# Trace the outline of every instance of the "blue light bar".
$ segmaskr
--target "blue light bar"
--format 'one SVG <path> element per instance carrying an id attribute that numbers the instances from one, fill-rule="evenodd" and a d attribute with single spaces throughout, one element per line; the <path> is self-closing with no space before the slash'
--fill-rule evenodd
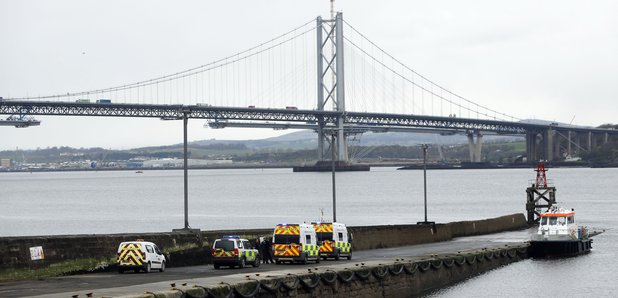
<path id="1" fill-rule="evenodd" d="M 223 238 L 232 239 L 240 239 L 240 236 L 236 235 L 226 235 L 224 236 L 223 237 Z"/>

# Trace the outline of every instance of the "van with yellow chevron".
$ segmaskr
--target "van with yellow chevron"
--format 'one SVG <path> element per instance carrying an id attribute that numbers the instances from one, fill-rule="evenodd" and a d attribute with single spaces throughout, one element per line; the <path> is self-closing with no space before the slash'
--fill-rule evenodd
<path id="1" fill-rule="evenodd" d="M 212 262 L 215 269 L 218 269 L 222 266 L 226 266 L 244 268 L 247 264 L 251 264 L 254 267 L 260 267 L 260 257 L 257 249 L 253 248 L 250 241 L 246 239 L 244 239 L 237 235 L 227 235 L 222 238 L 214 240 L 211 252 Z"/>
<path id="2" fill-rule="evenodd" d="M 129 241 L 120 243 L 117 252 L 117 262 L 119 274 L 129 270 L 133 270 L 136 272 L 143 271 L 147 273 L 153 269 L 157 269 L 161 272 L 165 271 L 166 263 L 166 258 L 159 248 L 154 243 L 145 241 L 142 239 L 138 239 L 135 241 Z"/>
<path id="3" fill-rule="evenodd" d="M 304 264 L 310 261 L 320 262 L 319 247 L 317 237 L 312 225 L 303 223 L 301 224 L 279 224 L 274 228 L 272 250 L 274 259 L 277 265 L 283 262 L 300 262 Z"/>
<path id="4" fill-rule="evenodd" d="M 322 222 L 315 222 L 313 225 L 320 244 L 320 255 L 323 259 L 330 258 L 337 260 L 341 257 L 345 257 L 350 261 L 352 257 L 352 248 L 351 246 L 352 238 L 345 225 L 345 224 L 336 222 L 332 223 Z"/>

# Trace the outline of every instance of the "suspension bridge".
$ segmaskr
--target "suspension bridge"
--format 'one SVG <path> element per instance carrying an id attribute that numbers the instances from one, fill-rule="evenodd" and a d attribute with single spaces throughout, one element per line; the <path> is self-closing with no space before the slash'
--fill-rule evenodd
<path id="1" fill-rule="evenodd" d="M 317 161 L 333 160 L 348 163 L 348 137 L 368 132 L 399 131 L 467 135 L 470 149 L 470 162 L 480 162 L 483 135 L 492 134 L 526 136 L 528 160 L 553 160 L 582 151 L 588 151 L 618 135 L 618 131 L 553 123 L 549 124 L 527 123 L 516 117 L 479 104 L 439 85 L 392 56 L 343 19 L 342 13 L 330 19 L 316 18 L 272 39 L 245 50 L 209 63 L 171 74 L 137 82 L 101 89 L 28 97 L 0 98 L 0 114 L 9 115 L 0 125 L 26 127 L 40 124 L 34 115 L 62 116 L 146 117 L 170 120 L 184 120 L 186 149 L 186 124 L 189 119 L 206 119 L 211 128 L 241 127 L 287 129 L 309 129 L 316 132 L 318 141 Z"/>

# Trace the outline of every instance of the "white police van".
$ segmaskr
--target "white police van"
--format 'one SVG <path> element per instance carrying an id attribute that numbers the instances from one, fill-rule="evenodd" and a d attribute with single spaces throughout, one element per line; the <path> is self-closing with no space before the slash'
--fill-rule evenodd
<path id="1" fill-rule="evenodd" d="M 319 248 L 316 233 L 312 225 L 303 223 L 301 224 L 278 224 L 275 228 L 273 234 L 273 258 L 277 264 L 281 264 L 283 262 L 300 262 L 304 264 L 310 261 L 320 262 Z"/>

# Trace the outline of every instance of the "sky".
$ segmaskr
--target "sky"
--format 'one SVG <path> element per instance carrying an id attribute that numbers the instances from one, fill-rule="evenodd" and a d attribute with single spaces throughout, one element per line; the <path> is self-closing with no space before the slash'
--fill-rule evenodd
<path id="1" fill-rule="evenodd" d="M 403 63 L 437 83 L 479 104 L 522 118 L 529 118 L 591 126 L 618 121 L 618 1 L 534 1 L 530 0 L 508 1 L 390 1 L 336 0 L 335 9 L 342 12 L 345 20 Z M 96 89 L 144 80 L 198 66 L 246 49 L 279 35 L 319 16 L 329 18 L 330 4 L 328 0 L 296 1 L 287 0 L 235 1 L 176 1 L 0 0 L 0 97 L 17 97 Z M 127 118 L 38 116 L 41 126 L 26 128 L 0 126 L 0 150 L 31 149 L 60 146 L 120 149 L 182 143 L 182 122 Z M 204 120 L 190 120 L 189 125 L 189 140 L 218 139 L 259 139 L 283 134 L 287 131 L 232 128 L 216 130 L 204 128 Z"/>

